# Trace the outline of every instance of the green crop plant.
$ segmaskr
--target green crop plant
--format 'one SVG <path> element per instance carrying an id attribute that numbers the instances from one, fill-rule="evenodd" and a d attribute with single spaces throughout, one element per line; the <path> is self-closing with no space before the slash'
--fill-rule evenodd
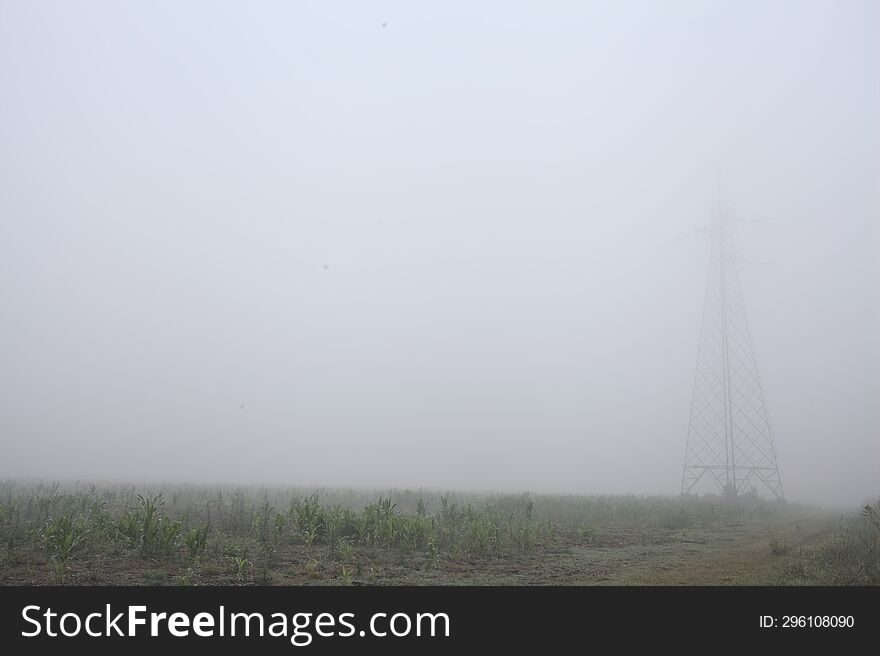
<path id="1" fill-rule="evenodd" d="M 354 512 L 349 509 L 346 509 L 337 504 L 332 507 L 325 514 L 325 518 L 326 540 L 329 545 L 334 545 L 341 541 L 346 541 L 354 538 L 358 535 L 357 519 Z"/>
<path id="2" fill-rule="evenodd" d="M 346 538 L 342 538 L 337 542 L 336 547 L 338 553 L 341 558 L 346 561 L 351 561 L 354 557 L 355 552 L 354 547 L 350 540 Z"/>
<path id="3" fill-rule="evenodd" d="M 436 536 L 432 535 L 429 539 L 427 545 L 426 557 L 427 557 L 430 567 L 434 568 L 438 567 L 440 555 L 436 540 Z"/>
<path id="4" fill-rule="evenodd" d="M 418 513 L 415 517 L 401 517 L 399 534 L 403 545 L 413 550 L 422 550 L 426 545 L 435 528 L 434 520 Z"/>
<path id="5" fill-rule="evenodd" d="M 512 522 L 511 531 L 511 539 L 514 550 L 520 553 L 529 553 L 534 549 L 536 538 L 536 530 L 532 521 L 529 519 L 525 520 L 517 520 Z"/>
<path id="6" fill-rule="evenodd" d="M 195 574 L 192 568 L 188 568 L 183 574 L 179 575 L 176 579 L 176 584 L 183 587 L 188 587 L 193 585 Z"/>
<path id="7" fill-rule="evenodd" d="M 79 522 L 73 520 L 67 516 L 59 516 L 47 520 L 41 532 L 41 536 L 45 547 L 53 562 L 56 582 L 61 583 L 65 582 L 67 578 L 67 567 L 69 559 L 76 549 L 81 546 L 85 539 L 87 534 Z"/>
<path id="8" fill-rule="evenodd" d="M 491 548 L 495 545 L 492 527 L 489 521 L 484 519 L 472 519 L 469 523 L 467 537 L 467 546 L 470 553 L 482 556 L 488 555 Z"/>
<path id="9" fill-rule="evenodd" d="M 281 532 L 278 529 L 277 518 L 267 502 L 265 502 L 260 512 L 255 515 L 252 525 L 252 531 L 255 535 L 258 542 L 266 547 L 276 544 Z M 283 522 L 280 529 L 283 530 Z"/>
<path id="10" fill-rule="evenodd" d="M 449 495 L 440 495 L 440 518 L 443 523 L 448 524 L 455 524 L 457 516 L 455 503 L 449 503 Z"/>
<path id="11" fill-rule="evenodd" d="M 27 522 L 22 522 L 22 514 L 20 504 L 15 500 L 11 500 L 0 505 L 0 534 L 3 538 L 7 552 L 12 552 L 16 544 L 24 539 L 26 532 Z"/>
<path id="12" fill-rule="evenodd" d="M 195 561 L 205 550 L 207 543 L 209 528 L 206 523 L 200 526 L 191 528 L 183 536 L 183 541 L 187 549 L 188 555 L 190 562 Z"/>
<path id="13" fill-rule="evenodd" d="M 144 559 L 170 557 L 176 550 L 181 530 L 181 523 L 160 514 L 161 495 L 145 496 L 139 494 L 136 498 L 138 504 L 132 509 L 122 514 L 116 522 L 116 534 L 118 541 L 128 548 L 135 551 Z"/>
<path id="14" fill-rule="evenodd" d="M 284 517 L 273 510 L 266 498 L 264 500 L 261 510 L 255 517 L 253 521 L 254 532 L 258 545 L 256 562 L 257 568 L 256 582 L 260 584 L 268 584 L 271 580 L 270 570 L 273 566 L 276 549 L 281 537 L 285 523 Z"/>
<path id="15" fill-rule="evenodd" d="M 291 510 L 292 519 L 297 530 L 303 537 L 307 545 L 312 546 L 323 534 L 326 523 L 324 507 L 319 503 L 317 493 L 303 499 L 293 499 Z"/>
<path id="16" fill-rule="evenodd" d="M 89 530 L 94 539 L 107 543 L 112 542 L 114 533 L 115 525 L 114 519 L 107 509 L 107 503 L 96 498 L 91 498 L 89 502 L 88 506 L 85 512 L 89 526 Z"/>
<path id="17" fill-rule="evenodd" d="M 125 547 L 134 550 L 138 549 L 140 545 L 140 522 L 136 512 L 126 512 L 119 517 L 117 521 L 116 532 L 116 539 Z"/>
<path id="18" fill-rule="evenodd" d="M 157 546 L 157 553 L 160 557 L 167 558 L 171 556 L 176 551 L 181 530 L 181 525 L 179 521 L 172 521 L 166 516 L 162 516 L 158 523 Z"/>
<path id="19" fill-rule="evenodd" d="M 247 558 L 245 553 L 243 556 L 234 556 L 235 570 L 236 576 L 240 582 L 244 579 L 247 571 L 251 563 Z"/>
<path id="20" fill-rule="evenodd" d="M 374 516 L 376 523 L 375 531 L 377 543 L 385 547 L 397 546 L 400 537 L 402 524 L 402 518 L 396 510 L 396 504 L 389 498 L 380 498 L 375 505 Z"/>
<path id="21" fill-rule="evenodd" d="M 141 554 L 145 558 L 152 556 L 156 549 L 159 533 L 159 524 L 157 506 L 161 499 L 158 495 L 154 497 L 145 497 L 139 494 L 137 498 L 139 507 L 134 516 L 136 529 L 137 547 Z"/>
<path id="22" fill-rule="evenodd" d="M 314 545 L 320 535 L 319 530 L 319 525 L 315 525 L 309 524 L 302 532 L 306 545 L 310 547 Z"/>

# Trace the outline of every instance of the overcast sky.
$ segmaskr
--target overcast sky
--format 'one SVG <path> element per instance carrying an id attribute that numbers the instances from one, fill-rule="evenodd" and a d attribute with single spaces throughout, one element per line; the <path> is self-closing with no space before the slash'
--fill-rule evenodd
<path id="1" fill-rule="evenodd" d="M 880 234 L 880 4 L 868 0 L 724 2 L 48 2 L 2 0 L 0 9 L 0 478 L 139 479 L 598 493 L 678 493 L 680 485 L 708 260 L 707 238 L 691 230 L 712 221 L 720 169 L 724 202 L 743 222 L 736 231 L 744 293 L 776 436 L 783 484 L 790 500 L 854 504 L 880 493 Z"/>

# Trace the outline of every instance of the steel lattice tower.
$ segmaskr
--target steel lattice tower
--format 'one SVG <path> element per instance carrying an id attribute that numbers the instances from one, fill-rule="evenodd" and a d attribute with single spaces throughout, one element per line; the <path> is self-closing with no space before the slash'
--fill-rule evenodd
<path id="1" fill-rule="evenodd" d="M 773 434 L 749 329 L 727 223 L 719 202 L 717 221 L 710 227 L 711 251 L 697 361 L 681 490 L 683 494 L 691 493 L 701 480 L 711 480 L 725 496 L 739 496 L 758 480 L 778 499 L 784 499 Z"/>

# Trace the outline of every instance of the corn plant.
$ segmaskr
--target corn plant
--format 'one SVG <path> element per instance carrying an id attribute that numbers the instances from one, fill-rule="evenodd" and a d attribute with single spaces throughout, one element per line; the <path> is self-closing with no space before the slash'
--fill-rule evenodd
<path id="1" fill-rule="evenodd" d="M 13 500 L 4 504 L 0 504 L 0 534 L 4 538 L 6 550 L 10 553 L 18 541 L 23 539 L 26 534 L 25 528 L 27 524 L 22 522 L 22 516 L 20 504 Z"/>
<path id="2" fill-rule="evenodd" d="M 512 539 L 512 544 L 515 550 L 521 553 L 526 553 L 530 552 L 534 549 L 535 543 L 536 533 L 534 524 L 529 520 L 523 521 L 519 520 L 512 523 L 511 535 Z"/>
<path id="3" fill-rule="evenodd" d="M 200 526 L 191 528 L 184 536 L 183 540 L 188 552 L 190 562 L 195 561 L 205 549 L 207 542 L 209 528 L 206 523 Z"/>
<path id="4" fill-rule="evenodd" d="M 246 554 L 241 556 L 235 556 L 234 561 L 236 569 L 236 575 L 239 581 L 244 580 L 247 569 L 250 567 L 250 561 L 247 559 Z"/>
<path id="5" fill-rule="evenodd" d="M 428 540 L 426 556 L 431 567 L 436 568 L 439 563 L 440 554 L 437 545 L 435 536 L 432 535 Z"/>
<path id="6" fill-rule="evenodd" d="M 170 557 L 175 551 L 178 545 L 178 541 L 181 531 L 181 525 L 179 521 L 172 521 L 166 516 L 162 516 L 158 523 L 157 542 L 156 547 L 157 555 L 164 558 Z"/>
<path id="7" fill-rule="evenodd" d="M 144 559 L 159 557 L 166 558 L 172 555 L 176 549 L 181 529 L 180 523 L 160 514 L 161 495 L 147 497 L 138 494 L 136 507 L 122 515 L 117 522 L 116 533 L 122 544 L 135 551 Z"/>
<path id="8" fill-rule="evenodd" d="M 486 520 L 470 521 L 467 537 L 468 550 L 477 555 L 483 556 L 488 554 L 492 545 L 492 532 L 490 523 Z"/>
<path id="9" fill-rule="evenodd" d="M 356 537 L 357 533 L 357 523 L 355 515 L 351 510 L 343 508 L 337 504 L 330 509 L 326 514 L 326 540 L 331 546 L 343 541 Z"/>
<path id="10" fill-rule="evenodd" d="M 252 525 L 252 533 L 255 534 L 257 541 L 263 545 L 275 544 L 276 532 L 276 523 L 268 503 L 265 503 L 261 511 L 255 515 Z"/>
<path id="11" fill-rule="evenodd" d="M 145 497 L 139 494 L 137 497 L 139 508 L 135 515 L 135 519 L 137 531 L 137 543 L 138 549 L 144 558 L 150 557 L 155 552 L 159 534 L 159 525 L 157 505 L 161 501 L 161 496 Z"/>
<path id="12" fill-rule="evenodd" d="M 354 547 L 348 539 L 344 538 L 338 541 L 336 548 L 339 555 L 343 560 L 348 561 L 352 560 L 354 556 Z"/>
<path id="13" fill-rule="evenodd" d="M 67 516 L 60 516 L 48 519 L 42 530 L 41 535 L 47 552 L 50 556 L 54 564 L 56 582 L 61 583 L 65 582 L 67 577 L 67 566 L 69 559 L 73 553 L 85 540 L 87 533 L 82 527 L 80 523 L 72 520 Z"/>
<path id="14" fill-rule="evenodd" d="M 435 529 L 435 523 L 433 518 L 428 518 L 422 514 L 418 514 L 414 517 L 403 518 L 401 522 L 400 535 L 402 543 L 409 548 L 413 550 L 421 550 L 426 546 Z"/>
<path id="15" fill-rule="evenodd" d="M 195 574 L 192 568 L 188 568 L 184 574 L 179 575 L 176 579 L 176 584 L 183 587 L 187 587 L 192 586 Z"/>
<path id="16" fill-rule="evenodd" d="M 309 524 L 302 532 L 306 545 L 310 547 L 314 545 L 317 540 L 319 536 L 319 525 Z"/>

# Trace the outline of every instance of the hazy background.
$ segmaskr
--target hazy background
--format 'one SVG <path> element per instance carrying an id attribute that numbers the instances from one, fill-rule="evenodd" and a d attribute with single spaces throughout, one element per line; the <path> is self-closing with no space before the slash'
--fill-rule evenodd
<path id="1" fill-rule="evenodd" d="M 726 203 L 746 221 L 736 236 L 748 263 L 741 275 L 777 442 L 783 483 L 789 499 L 850 504 L 880 493 L 880 291 L 878 269 L 880 194 L 880 7 L 877 2 L 438 2 L 0 2 L 0 477 L 145 479 L 617 493 L 679 492 L 708 255 L 705 237 L 687 232 L 711 220 L 720 166 Z"/>

